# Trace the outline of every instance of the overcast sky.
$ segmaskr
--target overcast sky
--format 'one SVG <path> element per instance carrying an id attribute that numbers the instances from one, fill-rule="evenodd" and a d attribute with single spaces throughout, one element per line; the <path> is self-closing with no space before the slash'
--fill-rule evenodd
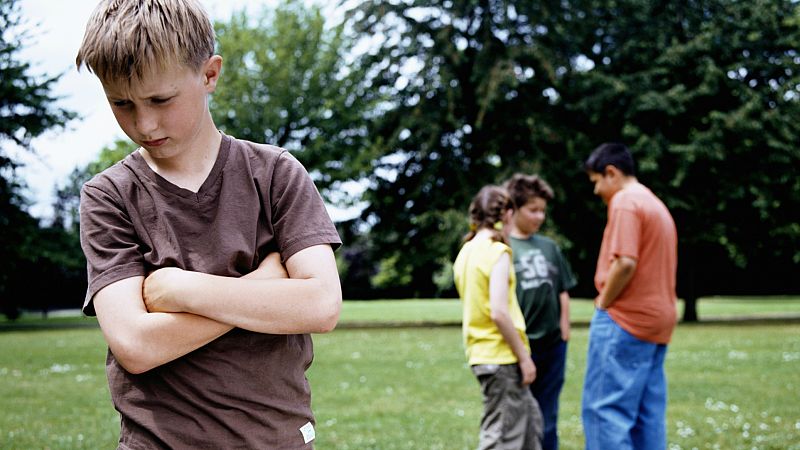
<path id="1" fill-rule="evenodd" d="M 78 73 L 73 63 L 83 36 L 85 25 L 96 4 L 97 0 L 74 0 L 64 1 L 42 0 L 20 0 L 21 13 L 28 27 L 32 29 L 32 38 L 28 40 L 19 57 L 33 64 L 33 75 L 65 73 L 51 92 L 56 96 L 63 97 L 58 105 L 77 112 L 81 116 L 69 124 L 66 130 L 47 133 L 33 141 L 36 156 L 26 152 L 14 152 L 25 165 L 19 172 L 28 183 L 27 197 L 34 203 L 28 211 L 36 217 L 48 217 L 52 212 L 53 194 L 57 185 L 63 185 L 71 171 L 76 167 L 83 166 L 95 159 L 101 149 L 118 138 L 126 138 L 114 120 L 97 77 L 84 70 Z M 249 11 L 259 11 L 263 5 L 275 4 L 278 0 L 200 0 L 213 20 L 227 20 L 232 12 L 245 8 Z"/>

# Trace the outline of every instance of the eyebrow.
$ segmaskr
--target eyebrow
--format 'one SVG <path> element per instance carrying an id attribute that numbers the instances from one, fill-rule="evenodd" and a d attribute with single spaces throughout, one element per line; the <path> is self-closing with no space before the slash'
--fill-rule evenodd
<path id="1" fill-rule="evenodd" d="M 153 93 L 142 98 L 145 100 L 164 99 L 173 97 L 178 94 L 178 89 L 172 89 L 166 92 Z M 106 96 L 109 101 L 122 101 L 131 100 L 131 96 L 127 95 L 116 95 L 119 93 L 107 93 Z"/>

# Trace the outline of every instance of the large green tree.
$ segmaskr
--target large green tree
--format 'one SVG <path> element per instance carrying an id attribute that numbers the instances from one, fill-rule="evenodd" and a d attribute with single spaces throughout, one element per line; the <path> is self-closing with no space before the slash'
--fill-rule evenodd
<path id="1" fill-rule="evenodd" d="M 57 98 L 52 93 L 53 86 L 60 76 L 37 76 L 31 73 L 31 64 L 21 60 L 19 54 L 29 37 L 22 30 L 23 19 L 16 0 L 0 0 L 0 311 L 9 317 L 16 318 L 21 300 L 30 298 L 30 294 L 25 292 L 26 276 L 34 271 L 41 275 L 53 263 L 51 256 L 54 243 L 49 229 L 41 229 L 38 221 L 26 212 L 26 201 L 21 192 L 24 184 L 16 173 L 19 163 L 14 160 L 12 148 L 33 151 L 31 140 L 48 130 L 63 127 L 75 114 L 57 106 Z"/>
<path id="2" fill-rule="evenodd" d="M 363 79 L 358 63 L 350 56 L 351 41 L 344 36 L 342 25 L 328 26 L 319 5 L 306 5 L 302 0 L 282 1 L 274 10 L 266 7 L 255 13 L 238 12 L 228 20 L 215 23 L 219 51 L 224 60 L 222 78 L 215 93 L 211 96 L 211 109 L 216 123 L 222 130 L 239 138 L 283 147 L 293 152 L 308 168 L 320 188 L 325 189 L 337 181 L 354 178 L 348 161 L 363 158 L 350 150 L 365 146 L 366 128 L 362 115 L 365 105 L 373 102 L 371 94 L 357 83 Z"/>
<path id="3" fill-rule="evenodd" d="M 134 151 L 138 145 L 127 139 L 117 139 L 112 144 L 102 148 L 95 160 L 83 167 L 75 167 L 64 184 L 57 189 L 55 202 L 53 206 L 54 212 L 54 222 L 75 235 L 77 240 L 79 218 L 80 191 L 84 183 L 88 181 L 95 175 L 110 167 Z"/>
<path id="4" fill-rule="evenodd" d="M 452 257 L 465 223 L 467 200 L 483 183 L 498 182 L 514 171 L 538 171 L 555 186 L 557 197 L 552 206 L 549 232 L 559 238 L 580 274 L 580 293 L 592 295 L 592 273 L 605 217 L 603 205 L 593 197 L 580 164 L 593 147 L 606 140 L 622 140 L 632 147 L 639 162 L 639 178 L 665 200 L 675 216 L 681 238 L 679 290 L 689 302 L 686 319 L 693 319 L 693 299 L 702 294 L 760 289 L 797 290 L 797 283 L 786 277 L 800 266 L 800 185 L 795 173 L 799 164 L 797 115 L 800 99 L 798 72 L 800 33 L 797 4 L 788 0 L 742 2 L 727 0 L 668 2 L 645 0 L 500 1 L 482 0 L 415 1 L 396 3 L 364 0 L 348 16 L 356 32 L 380 41 L 361 61 L 371 75 L 364 83 L 389 95 L 370 130 L 372 162 L 361 169 L 370 183 L 365 196 L 369 204 L 361 219 L 369 225 L 374 253 L 383 261 L 382 284 L 411 287 L 413 293 L 426 294 L 435 291 L 434 274 L 442 272 L 443 262 Z"/>

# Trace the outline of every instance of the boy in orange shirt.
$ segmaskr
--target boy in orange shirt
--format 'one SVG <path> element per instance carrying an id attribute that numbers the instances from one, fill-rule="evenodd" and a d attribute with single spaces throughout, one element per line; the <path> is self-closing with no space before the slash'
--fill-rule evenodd
<path id="1" fill-rule="evenodd" d="M 595 192 L 608 206 L 608 217 L 596 269 L 595 284 L 599 294 L 595 301 L 596 310 L 591 323 L 586 375 L 582 403 L 582 414 L 587 449 L 664 449 L 666 445 L 665 419 L 667 388 L 663 365 L 668 344 L 676 323 L 676 302 L 677 234 L 674 222 L 666 206 L 647 188 L 636 180 L 633 157 L 625 145 L 607 142 L 596 148 L 584 164 Z"/>

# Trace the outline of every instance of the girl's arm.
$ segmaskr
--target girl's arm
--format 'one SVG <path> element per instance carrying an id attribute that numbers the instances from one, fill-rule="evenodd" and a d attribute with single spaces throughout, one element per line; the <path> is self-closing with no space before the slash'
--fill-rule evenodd
<path id="1" fill-rule="evenodd" d="M 131 373 L 141 373 L 173 360 L 203 346 L 231 330 L 233 326 L 204 317 L 185 313 L 149 313 L 145 307 L 142 296 L 142 290 L 144 277 L 136 276 L 115 282 L 98 291 L 93 300 L 95 311 L 105 339 L 118 362 Z M 256 270 L 241 278 L 246 279 L 261 279 L 287 276 L 280 263 L 280 258 L 276 253 L 268 256 Z"/>
<path id="2" fill-rule="evenodd" d="M 148 276 L 144 286 L 144 301 L 149 312 L 191 313 L 233 326 L 261 333 L 282 334 L 320 333 L 331 331 L 337 323 L 341 306 L 341 288 L 332 248 L 328 245 L 318 245 L 301 250 L 286 261 L 286 268 L 290 278 L 274 279 L 248 279 L 224 277 L 172 268 L 161 269 Z"/>
<path id="3" fill-rule="evenodd" d="M 511 265 L 511 260 L 508 253 L 503 253 L 491 271 L 489 287 L 491 318 L 498 328 L 501 334 L 517 357 L 522 374 L 522 383 L 526 385 L 531 384 L 536 378 L 536 368 L 522 339 L 514 326 L 508 310 L 509 296 L 509 277 Z"/>

